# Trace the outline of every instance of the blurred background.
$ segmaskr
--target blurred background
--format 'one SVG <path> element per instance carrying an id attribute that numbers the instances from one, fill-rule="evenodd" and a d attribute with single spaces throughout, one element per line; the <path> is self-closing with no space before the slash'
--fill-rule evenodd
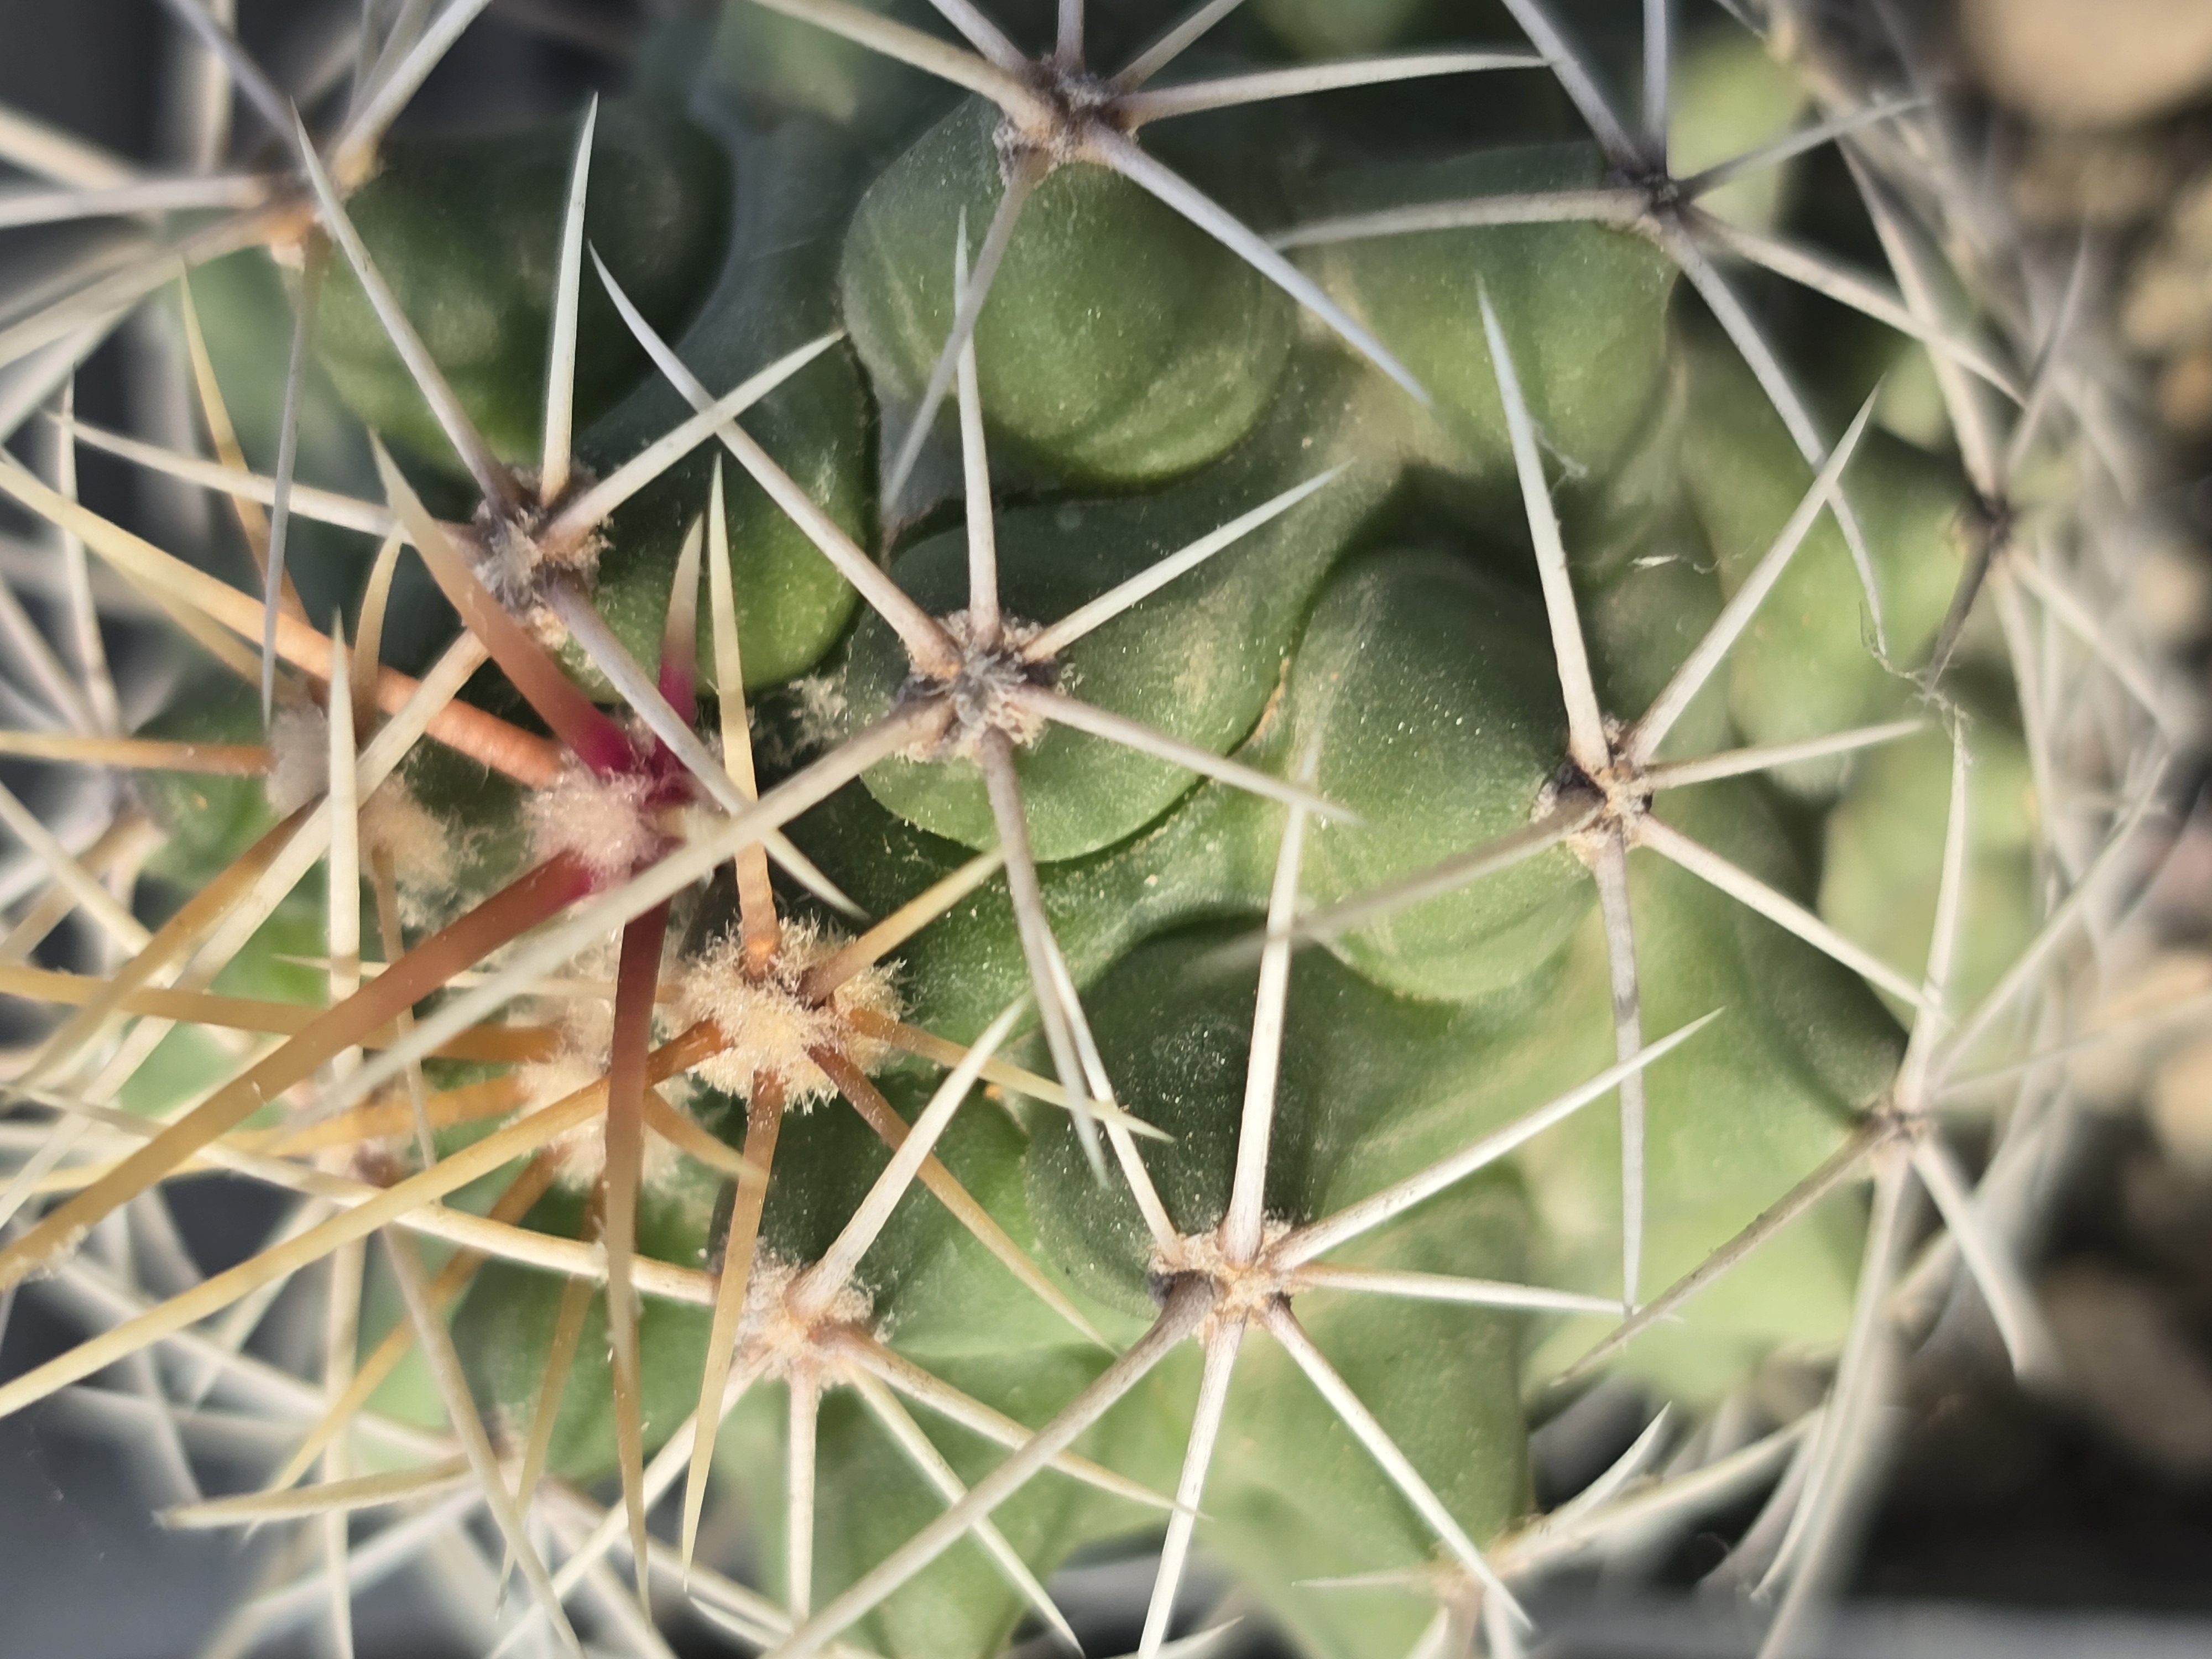
<path id="1" fill-rule="evenodd" d="M 1966 1320 L 1917 1360 L 1897 1415 L 1893 1470 L 1826 1651 L 1838 1656 L 2179 1656 L 2212 1653 L 2212 816 L 2194 809 L 2170 829 L 2149 896 L 2154 946 L 2116 969 L 2096 1019 L 2112 1027 L 2177 1002 L 2200 1012 L 2084 1048 L 2072 1062 L 2087 1113 L 2045 1241 L 2038 1281 L 2067 1364 L 2062 1388 L 2033 1399 L 2014 1388 L 1994 1336 Z M 2212 0 L 1825 0 L 1817 9 L 1863 15 L 1907 36 L 2030 233 L 2067 248 L 2088 238 L 2099 333 L 2166 452 L 2151 488 L 2164 532 L 2137 572 L 2139 625 L 2203 675 L 2212 600 Z M 227 1606 L 251 1589 L 268 1553 L 255 1539 L 161 1533 L 149 1518 L 174 1480 L 143 1425 L 81 1396 L 0 1424 L 0 1659 L 163 1659 L 205 1651 Z M 175 161 L 205 64 L 153 0 L 0 0 L 0 100 L 134 158 Z M 494 0 L 404 120 L 421 128 L 495 127 L 571 108 L 584 88 L 619 88 L 654 7 L 651 0 Z M 1724 1588 L 1699 1585 L 1724 1550 L 1718 1533 L 1691 1539 L 1673 1559 L 1579 1584 L 1538 1607 L 1550 1655 L 1686 1656 L 1749 1652 L 1756 1633 Z M 344 42 L 356 0 L 240 0 L 240 33 L 281 83 L 299 84 Z M 1539 1433 L 1543 1485 L 1570 1492 L 1624 1447 L 1649 1414 L 1632 1390 L 1600 1389 Z M 1152 1570 L 1139 1560 L 1080 1566 L 1054 1584 L 1093 1653 L 1130 1644 Z M 264 1197 L 230 1183 L 200 1182 L 178 1190 L 179 1220 L 203 1269 L 223 1267 L 268 1224 Z M 179 543 L 205 540 L 204 500 L 128 479 L 86 456 L 87 498 Z M 118 426 L 145 419 L 148 343 L 125 338 L 88 364 L 77 395 L 90 417 Z M 403 1578 L 362 1605 L 361 1653 L 434 1659 Z M 0 1376 L 35 1363 L 74 1339 L 57 1310 L 22 1298 L 0 1334 Z M 15 244 L 0 258 L 0 294 L 21 279 Z M 2179 796 L 2189 806 L 2201 795 L 2202 756 Z"/>

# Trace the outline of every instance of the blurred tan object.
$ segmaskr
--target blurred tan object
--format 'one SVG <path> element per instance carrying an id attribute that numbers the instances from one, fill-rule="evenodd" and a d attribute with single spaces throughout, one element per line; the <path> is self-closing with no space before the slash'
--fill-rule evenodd
<path id="1" fill-rule="evenodd" d="M 2039 1286 L 2044 1310 L 2061 1350 L 2065 1389 L 2075 1407 L 2138 1459 L 2169 1477 L 2198 1480 L 2212 1474 L 2212 1371 L 2178 1330 L 2172 1315 L 2154 1292 L 2134 1279 L 2100 1267 L 2082 1265 L 2056 1269 Z"/>
<path id="2" fill-rule="evenodd" d="M 2155 1075 L 2148 1103 L 2150 1124 L 2163 1150 L 2179 1166 L 2199 1176 L 2212 1176 L 2212 1036 L 2202 1037 L 2168 1058 Z"/>
<path id="3" fill-rule="evenodd" d="M 2212 175 L 2201 175 L 2179 193 L 2162 230 L 2125 283 L 2119 320 L 2123 340 L 2131 350 L 2146 358 L 2165 360 L 2155 376 L 2155 401 L 2160 416 L 2176 434 L 2190 438 L 2212 432 Z"/>
<path id="4" fill-rule="evenodd" d="M 2136 270 L 2124 299 L 2121 318 L 2122 334 L 2130 349 L 2145 355 L 2162 355 L 2187 346 L 2212 333 L 2212 177 L 2201 177 L 2191 183 L 2173 206 L 2162 234 Z"/>
<path id="5" fill-rule="evenodd" d="M 2208 620 L 2212 618 L 2212 575 L 2201 550 L 2177 540 L 2162 544 L 2144 555 L 2142 563 L 2129 577 L 2128 614 L 2144 639 L 2170 649 L 2178 649 L 2203 632 Z"/>
<path id="6" fill-rule="evenodd" d="M 2160 953 L 2117 978 L 2089 1012 L 2082 1035 L 2087 1040 L 2107 1033 L 2106 1040 L 2087 1042 L 2069 1057 L 2069 1079 L 2087 1103 L 2106 1109 L 2116 1109 L 2138 1097 L 2163 1054 L 2190 1034 L 2185 1022 L 2193 1020 L 2199 1030 L 2212 1015 L 2212 957 L 2196 951 L 2176 950 Z"/>
<path id="7" fill-rule="evenodd" d="M 2174 360 L 2160 374 L 2155 390 L 2155 404 L 2160 417 L 2175 434 L 2184 437 L 2200 437 L 2212 433 L 2212 349 L 2198 348 Z"/>
<path id="8" fill-rule="evenodd" d="M 2079 128 L 2120 126 L 2164 113 L 2212 86 L 2212 0 L 1962 0 L 1960 13 L 1966 44 L 1987 87 L 1998 100 L 2037 119 L 2059 126 Z"/>
<path id="9" fill-rule="evenodd" d="M 2165 209 L 2178 188 L 2179 162 L 2172 147 L 2139 131 L 2116 132 L 2055 131 L 2037 127 L 2022 135 L 2023 149 L 2011 185 L 2014 207 L 2028 224 L 2040 229 L 2123 229 Z"/>

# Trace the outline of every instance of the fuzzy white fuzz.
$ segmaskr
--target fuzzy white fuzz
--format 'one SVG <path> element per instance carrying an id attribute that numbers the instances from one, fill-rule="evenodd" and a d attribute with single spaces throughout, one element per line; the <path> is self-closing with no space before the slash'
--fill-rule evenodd
<path id="1" fill-rule="evenodd" d="M 702 1081 L 726 1093 L 747 1098 L 757 1073 L 775 1076 L 791 1105 L 807 1107 L 836 1093 L 835 1086 L 807 1052 L 816 1047 L 833 1047 L 866 1073 L 878 1069 L 890 1056 L 886 1045 L 860 1034 L 849 1022 L 856 1011 L 896 1019 L 900 1006 L 890 968 L 873 964 L 845 981 L 823 1004 L 807 1001 L 799 993 L 805 972 L 842 946 L 844 940 L 809 922 L 787 922 L 782 927 L 780 947 L 768 973 L 757 978 L 747 974 L 742 939 L 734 933 L 718 940 L 686 973 L 675 1003 L 681 1024 L 711 1020 L 727 1039 L 728 1048 L 696 1068 Z"/>
<path id="2" fill-rule="evenodd" d="M 532 793 L 526 807 L 534 849 L 540 861 L 564 854 L 575 857 L 603 881 L 622 880 L 660 851 L 665 837 L 647 815 L 647 779 L 630 774 L 605 778 L 579 765 L 570 765 L 551 783 Z"/>

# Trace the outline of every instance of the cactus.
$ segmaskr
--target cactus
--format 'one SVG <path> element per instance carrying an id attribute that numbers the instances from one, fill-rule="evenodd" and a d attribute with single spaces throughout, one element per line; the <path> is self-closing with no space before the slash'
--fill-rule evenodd
<path id="1" fill-rule="evenodd" d="M 754 1648 L 987 1659 L 1024 1626 L 1074 1639 L 1046 1583 L 1077 1552 L 1160 1547 L 1138 1651 L 1206 1641 L 1177 1620 L 1194 1552 L 1316 1656 L 1519 1651 L 1529 1591 L 1568 1565 L 1766 1494 L 1725 1571 L 1776 1587 L 1768 1641 L 1786 1647 L 1833 1573 L 1887 1375 L 1946 1306 L 1988 1314 L 2023 1371 L 2051 1363 L 2020 1261 L 2063 1107 L 2033 1063 L 2064 1043 L 2157 787 L 2172 696 L 2118 619 L 2113 421 L 2069 334 L 2080 290 L 2006 235 L 1889 61 L 1800 20 L 1505 0 L 1492 11 L 1294 0 L 1175 6 L 743 0 L 663 27 L 622 100 L 494 137 L 386 139 L 389 122 L 481 5 L 404 9 L 341 118 L 310 127 L 201 0 L 173 1 L 274 140 L 269 172 L 153 182 L 27 125 L 8 158 L 58 179 L 52 216 L 175 214 L 135 263 L 84 273 L 0 330 L 58 443 L 0 487 L 55 538 L 64 641 L 11 623 L 11 652 L 64 730 L 0 743 L 100 779 L 98 823 L 55 836 L 0 793 L 26 854 L 0 990 L 52 1010 L 17 1067 L 0 1284 L 104 1287 L 113 1323 L 0 1385 L 4 1413 L 167 1347 L 289 1416 L 251 1490 L 171 1510 L 173 1526 L 320 1521 L 301 1583 L 347 1572 L 350 1516 L 481 1515 L 522 1584 L 502 1623 L 651 1647 L 625 1597 L 678 1594 Z M 264 1249 L 159 1300 L 112 1265 L 171 1182 L 211 1167 L 297 1196 Z M 177 341 L 209 455 L 78 418 L 73 366 L 142 298 Z M 250 592 L 76 501 L 83 448 L 226 500 L 255 565 Z M 1603 1371 L 1672 1405 L 1587 1491 L 1536 1507 L 1531 1428 Z M 242 1310 L 295 1278 L 318 1285 L 304 1379 L 241 1356 Z M 137 611 L 132 659 L 173 663 L 166 696 L 117 685 L 93 611 L 94 563 Z M 1859 186 L 1848 233 L 1798 223 L 1793 174 Z M 24 965 L 74 909 L 98 934 L 85 973 Z M 322 1592 L 243 1614 L 253 1639 L 351 1606 Z M 1811 1364 L 1825 1403 L 1780 1418 L 1761 1379 Z M 1934 439 L 1899 411 L 1931 382 L 1946 419 Z M 1970 1175 L 1951 1134 L 1966 1112 L 1994 1150 Z M 1918 1193 L 1942 1224 L 1909 1261 Z"/>

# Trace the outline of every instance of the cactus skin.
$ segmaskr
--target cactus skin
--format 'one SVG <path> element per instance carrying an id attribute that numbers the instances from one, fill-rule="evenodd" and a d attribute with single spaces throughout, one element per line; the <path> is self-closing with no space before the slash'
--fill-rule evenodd
<path id="1" fill-rule="evenodd" d="M 1294 363 L 1267 422 L 1224 459 L 1148 495 L 1072 500 L 1004 514 L 998 529 L 1001 574 L 1010 610 L 1044 620 L 1073 610 L 1250 508 L 1339 465 L 1350 467 L 1331 486 L 1236 544 L 1171 592 L 1108 623 L 1064 653 L 1059 675 L 1087 701 L 1217 752 L 1228 750 L 1250 732 L 1279 678 L 1282 659 L 1316 585 L 1399 473 L 1397 455 L 1360 452 L 1358 434 L 1380 392 L 1342 365 L 1325 361 Z M 1018 759 L 1038 856 L 1052 862 L 1111 846 L 1152 821 L 1189 787 L 1189 774 L 1077 732 L 1052 731 Z M 893 763 L 869 774 L 868 787 L 906 819 L 938 834 L 983 847 L 996 839 L 981 787 L 970 775 Z M 888 629 L 864 617 L 848 654 L 842 681 L 854 728 L 887 712 L 907 673 Z M 891 573 L 933 612 L 957 608 L 964 591 L 964 543 L 949 534 L 922 542 L 894 562 Z"/>
<path id="2" fill-rule="evenodd" d="M 732 151 L 731 232 L 717 274 L 683 331 L 668 335 L 693 371 L 719 388 L 839 324 L 827 289 L 857 161 L 836 136 L 805 122 L 763 136 L 727 123 L 717 133 Z M 748 688 L 775 685 L 813 666 L 847 628 L 854 597 L 757 484 L 739 475 L 726 491 L 734 584 L 751 599 L 738 613 L 740 652 Z M 874 420 L 860 370 L 842 347 L 764 401 L 748 423 L 800 485 L 857 541 L 872 542 L 877 526 L 871 479 Z M 595 596 L 604 615 L 641 660 L 655 656 L 682 537 L 698 514 L 708 473 L 706 456 L 696 453 L 644 491 L 618 514 L 603 551 Z M 655 375 L 583 432 L 580 447 L 588 460 L 610 469 L 684 418 L 689 408 Z M 702 611 L 697 649 L 710 654 L 709 621 Z"/>
<path id="3" fill-rule="evenodd" d="M 1957 453 L 1871 428 L 1831 494 L 1799 428 L 1844 430 L 1843 387 L 1807 376 L 1801 401 L 1698 256 L 1706 209 L 1789 234 L 1796 174 L 1755 171 L 1689 202 L 1696 165 L 1772 137 L 1809 97 L 1850 102 L 1817 55 L 1788 67 L 1718 27 L 1681 42 L 1671 180 L 1597 123 L 1595 143 L 1524 64 L 1487 74 L 1493 104 L 1430 78 L 1188 116 L 1041 58 L 1016 74 L 987 62 L 1050 34 L 1053 9 L 1018 7 L 957 90 L 890 66 L 862 40 L 937 15 L 905 1 L 827 12 L 805 0 L 673 26 L 599 122 L 581 233 L 649 329 L 712 396 L 806 348 L 820 354 L 590 527 L 588 552 L 555 577 L 500 562 L 691 411 L 581 262 L 574 482 L 532 495 L 575 125 L 487 138 L 393 140 L 344 207 L 467 421 L 522 491 L 506 510 L 390 338 L 348 258 L 334 261 L 314 343 L 337 399 L 326 449 L 365 492 L 368 434 L 395 441 L 441 531 L 385 484 L 404 533 L 495 658 L 338 838 L 362 878 L 358 929 L 316 861 L 220 975 L 185 987 L 270 1005 L 342 1000 L 328 1051 L 179 1158 L 378 1113 L 312 1178 L 381 1188 L 462 1168 L 486 1133 L 516 1154 L 409 1218 L 494 1258 L 450 1273 L 437 1367 L 399 1360 L 369 1408 L 443 1433 L 454 1375 L 513 1477 L 540 1455 L 561 1492 L 524 1498 L 572 1522 L 574 1489 L 682 1491 L 714 1358 L 733 1358 L 700 1552 L 742 1523 L 757 1543 L 753 1635 L 810 1651 L 832 1638 L 897 1659 L 985 1659 L 1038 1613 L 1028 1577 L 1169 1531 L 1163 1598 L 1194 1544 L 1316 1659 L 1502 1650 L 1555 1517 L 1539 1516 L 1530 1423 L 1580 1384 L 1586 1355 L 1698 1421 L 1734 1423 L 1802 1354 L 1835 1356 L 1843 1425 L 1909 1167 L 1960 1227 L 1933 1111 L 1958 1070 L 2000 1066 L 2053 1040 L 2065 1005 L 1971 1014 L 2032 948 L 2056 879 L 2081 880 L 2098 839 L 2062 846 L 2059 802 L 2096 765 L 2053 734 L 1998 573 L 1997 599 L 1946 626 L 2004 499 L 1965 425 Z M 146 867 L 168 908 L 236 872 L 292 805 L 340 687 L 287 690 L 252 779 L 151 769 L 136 796 L 164 844 Z M 1158 85 L 1428 46 L 1443 8 L 1252 0 Z M 238 1066 L 186 1018 L 115 1097 L 149 1116 L 183 1112 Z M 981 254 L 1034 165 L 974 341 L 935 411 L 918 408 L 955 319 L 955 247 Z M 1027 643 L 1245 515 L 1262 520 L 1171 582 L 1036 659 Z M 173 743 L 253 743 L 252 691 L 181 695 L 138 734 Z M 846 999 L 819 978 L 849 932 L 958 886 L 880 952 L 889 976 Z M 964 1528 L 940 1518 L 1065 1413 L 1086 1463 L 994 1489 Z M 1224 244 L 1220 226 L 1118 144 L 1267 231 L 1303 226 L 1288 266 Z M 334 531 L 292 550 L 301 588 L 352 605 L 361 551 Z M 425 981 L 391 1007 L 331 957 L 330 919 Z M 388 1295 L 331 1339 L 331 1395 L 406 1318 Z M 2002 1251 L 1968 1233 L 1976 1282 L 2025 1365 L 2037 1330 L 2007 1303 Z M 216 380 L 267 386 L 283 343 L 215 330 Z M 1006 1039 L 988 1081 L 949 1121 L 936 1091 L 964 1046 Z M 1784 360 L 1821 362 L 1827 313 L 1759 312 Z M 2155 745 L 2124 676 L 2097 681 L 2104 737 Z M 398 605 L 381 659 L 427 671 L 417 596 Z M 1826 1470 L 1844 1432 L 1798 1422 L 1765 1443 Z M 1328 225 L 1443 202 L 1458 221 L 1408 234 Z M 465 575 L 439 568 L 427 538 L 511 605 L 520 630 L 470 612 Z M 1602 198 L 1598 210 L 1497 222 L 1530 195 Z M 574 1127 L 526 1146 L 532 1118 L 599 1085 Z M 1679 769 L 1763 746 L 1851 739 L 1817 755 Z M 1091 20 L 1134 50 L 1176 14 Z M 764 790 L 779 840 L 722 827 Z M 921 463 L 893 494 L 885 476 L 917 419 Z M 1638 45 L 1607 16 L 1588 44 L 1605 61 Z M 1674 677 L 1722 640 L 1695 694 L 1671 706 Z M 708 768 L 672 745 L 665 721 L 708 734 Z M 908 1168 L 894 1145 L 929 1125 L 933 1162 Z M 1970 339 L 1935 343 L 1953 384 Z"/>
<path id="4" fill-rule="evenodd" d="M 359 192 L 356 211 L 362 234 L 398 276 L 399 297 L 496 452 L 513 464 L 534 461 L 539 441 L 538 415 L 556 272 L 549 253 L 557 239 L 574 128 L 566 123 L 491 140 L 428 140 L 391 147 L 383 173 Z M 609 106 L 598 126 L 592 212 L 620 279 L 659 326 L 671 330 L 692 311 L 729 232 L 726 212 L 727 160 L 703 134 L 660 112 Z M 357 283 L 345 269 L 336 270 L 318 323 L 317 349 L 342 393 L 368 423 L 451 465 L 451 451 Z M 577 397 L 586 417 L 612 403 L 650 370 L 599 294 L 583 301 L 594 314 L 579 335 L 595 345 L 577 364 Z"/>
<path id="5" fill-rule="evenodd" d="M 1568 467 L 1604 475 L 1648 420 L 1669 360 L 1666 313 L 1675 272 L 1653 248 L 1613 231 L 1571 224 L 1502 227 L 1341 244 L 1319 256 L 1328 280 L 1404 360 L 1435 365 L 1427 376 L 1440 423 L 1458 451 L 1446 465 L 1470 475 L 1510 471 L 1504 411 L 1480 316 L 1464 306 L 1467 271 L 1475 270 L 1507 324 L 1507 345 L 1527 376 L 1530 412 Z M 1346 171 L 1322 179 L 1313 193 L 1314 216 L 1418 204 L 1589 188 L 1603 180 L 1605 161 L 1592 146 L 1556 145 L 1497 149 L 1433 162 Z"/>
<path id="6" fill-rule="evenodd" d="M 994 365 L 981 385 L 984 415 L 1000 448 L 1080 482 L 1130 486 L 1173 477 L 1219 454 L 1244 435 L 1268 407 L 1292 337 L 1293 311 L 1283 295 L 1160 203 L 1103 168 L 1078 166 L 1056 172 L 1043 183 L 1006 252 L 1005 279 L 978 323 L 978 357 Z M 841 275 L 843 312 L 881 398 L 900 404 L 918 399 L 955 313 L 942 226 L 964 219 L 980 236 L 1003 195 L 994 108 L 979 99 L 954 111 L 881 173 L 861 199 L 847 236 Z M 1128 249 L 1132 259 L 1103 264 L 1090 256 L 1101 245 Z"/>

